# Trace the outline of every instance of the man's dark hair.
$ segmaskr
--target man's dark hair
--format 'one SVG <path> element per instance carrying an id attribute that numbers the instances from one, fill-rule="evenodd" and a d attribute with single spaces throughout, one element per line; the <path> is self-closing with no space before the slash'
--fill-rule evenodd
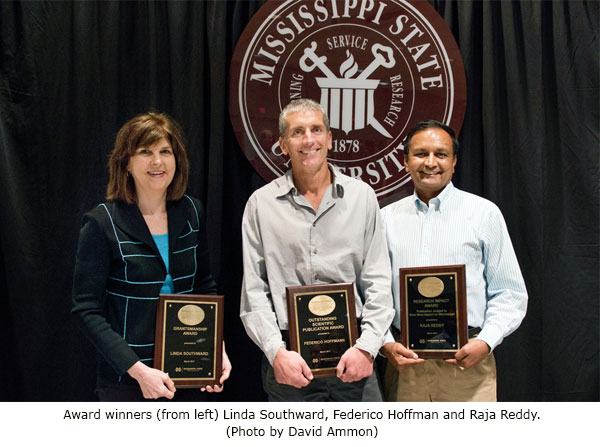
<path id="1" fill-rule="evenodd" d="M 459 144 L 454 131 L 452 128 L 436 120 L 426 120 L 418 123 L 410 130 L 405 139 L 404 144 L 404 152 L 405 160 L 408 156 L 409 152 L 409 148 L 412 137 L 418 132 L 431 128 L 438 128 L 443 130 L 451 137 L 453 153 L 454 158 L 458 156 L 459 148 Z"/>

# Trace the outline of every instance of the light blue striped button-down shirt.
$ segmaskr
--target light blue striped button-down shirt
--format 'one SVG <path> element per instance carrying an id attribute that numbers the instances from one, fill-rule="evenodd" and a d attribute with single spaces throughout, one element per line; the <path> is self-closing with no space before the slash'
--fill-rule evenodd
<path id="1" fill-rule="evenodd" d="M 458 189 L 451 182 L 439 195 L 429 201 L 429 206 L 420 200 L 416 193 L 384 208 L 382 214 L 386 230 L 393 277 L 392 288 L 396 313 L 393 324 L 396 328 L 400 329 L 399 302 L 399 269 L 407 267 L 435 266 L 465 264 L 466 272 L 468 325 L 483 328 L 478 338 L 484 341 L 493 349 L 501 343 L 503 339 L 518 327 L 525 315 L 527 304 L 527 292 L 514 250 L 501 212 L 496 205 L 485 199 Z M 393 341 L 390 335 L 386 341 Z"/>

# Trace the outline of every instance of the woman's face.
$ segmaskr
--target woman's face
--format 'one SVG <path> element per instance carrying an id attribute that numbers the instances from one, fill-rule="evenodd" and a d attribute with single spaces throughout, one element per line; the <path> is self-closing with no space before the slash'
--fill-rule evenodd
<path id="1" fill-rule="evenodd" d="M 136 192 L 138 199 L 145 196 L 149 197 L 155 195 L 165 195 L 168 187 L 172 181 L 176 170 L 176 162 L 172 147 L 166 138 L 162 138 L 151 146 L 137 148 L 135 154 L 131 156 L 127 168 L 134 181 Z"/>

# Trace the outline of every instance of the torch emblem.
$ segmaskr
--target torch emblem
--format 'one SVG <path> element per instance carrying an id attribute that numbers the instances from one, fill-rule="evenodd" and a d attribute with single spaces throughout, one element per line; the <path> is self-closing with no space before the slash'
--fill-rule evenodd
<path id="1" fill-rule="evenodd" d="M 326 65 L 327 57 L 316 55 L 317 43 L 313 41 L 310 46 L 304 49 L 304 54 L 299 61 L 300 68 L 305 72 L 312 72 L 316 67 L 326 76 L 314 78 L 321 89 L 320 101 L 329 116 L 331 128 L 342 130 L 347 134 L 352 130 L 359 130 L 369 125 L 382 135 L 388 138 L 393 138 L 375 117 L 375 108 L 374 93 L 381 80 L 367 78 L 380 66 L 391 69 L 395 64 L 392 48 L 379 44 L 372 45 L 371 50 L 374 57 L 373 61 L 355 77 L 359 71 L 358 66 L 349 50 L 346 50 L 347 59 L 340 65 L 340 78 Z"/>

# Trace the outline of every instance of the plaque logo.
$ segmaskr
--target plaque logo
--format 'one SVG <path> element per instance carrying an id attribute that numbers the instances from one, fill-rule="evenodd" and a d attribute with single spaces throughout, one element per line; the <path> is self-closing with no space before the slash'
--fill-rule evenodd
<path id="1" fill-rule="evenodd" d="M 325 316 L 333 312 L 336 306 L 334 299 L 326 295 L 317 295 L 310 300 L 308 304 L 308 308 L 311 313 L 318 316 Z"/>
<path id="2" fill-rule="evenodd" d="M 233 56 L 230 73 L 230 114 L 237 139 L 248 159 L 265 180 L 272 180 L 289 169 L 289 159 L 279 149 L 277 119 L 282 108 L 293 99 L 308 97 L 320 102 L 329 115 L 334 144 L 328 157 L 342 172 L 365 181 L 374 188 L 382 205 L 412 193 L 412 182 L 403 165 L 402 141 L 410 128 L 422 119 L 437 119 L 460 131 L 466 102 L 466 84 L 461 55 L 450 31 L 441 17 L 427 2 L 402 0 L 269 0 L 255 14 L 240 37 Z"/>
<path id="3" fill-rule="evenodd" d="M 424 296 L 429 298 L 433 298 L 438 296 L 442 294 L 445 288 L 443 281 L 436 277 L 431 276 L 422 279 L 418 284 L 417 288 L 420 294 Z"/>
<path id="4" fill-rule="evenodd" d="M 205 317 L 205 313 L 203 309 L 196 305 L 184 305 L 178 312 L 178 318 L 182 324 L 189 326 L 194 326 L 199 324 L 203 321 Z"/>

